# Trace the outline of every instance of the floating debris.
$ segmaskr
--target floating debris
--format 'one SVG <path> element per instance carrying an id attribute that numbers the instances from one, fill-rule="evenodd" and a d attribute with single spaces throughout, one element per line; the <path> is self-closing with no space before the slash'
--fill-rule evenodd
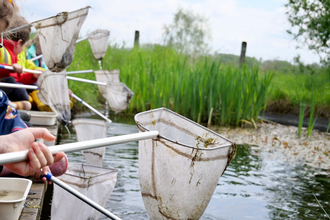
<path id="1" fill-rule="evenodd" d="M 250 128 L 239 128 L 219 127 L 213 126 L 211 129 L 223 135 L 240 145 L 246 144 L 250 145 L 259 146 L 261 151 L 273 152 L 275 151 L 287 156 L 285 160 L 296 163 L 303 163 L 310 167 L 319 168 L 326 170 L 330 170 L 330 145 L 329 134 L 315 130 L 312 132 L 311 136 L 307 138 L 307 129 L 303 129 L 300 139 L 298 136 L 298 128 L 293 126 L 288 126 L 277 124 L 268 123 L 268 124 L 263 123 L 258 125 L 258 129 Z"/>

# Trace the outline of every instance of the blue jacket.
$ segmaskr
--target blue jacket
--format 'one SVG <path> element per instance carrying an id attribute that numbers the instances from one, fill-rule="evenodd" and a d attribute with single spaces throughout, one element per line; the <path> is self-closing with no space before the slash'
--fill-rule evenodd
<path id="1" fill-rule="evenodd" d="M 27 126 L 24 122 L 20 117 L 19 112 L 14 108 L 9 105 L 8 101 L 9 101 L 7 96 L 1 89 L 0 91 L 0 135 L 5 135 L 27 128 Z"/>

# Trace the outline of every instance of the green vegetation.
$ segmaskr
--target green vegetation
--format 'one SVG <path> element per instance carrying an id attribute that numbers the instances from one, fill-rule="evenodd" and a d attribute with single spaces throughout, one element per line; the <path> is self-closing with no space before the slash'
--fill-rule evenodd
<path id="1" fill-rule="evenodd" d="M 222 64 L 221 59 L 210 56 L 200 56 L 196 58 L 177 52 L 174 48 L 157 46 L 130 50 L 110 46 L 102 63 L 104 69 L 120 69 L 120 80 L 128 86 L 135 94 L 126 112 L 133 113 L 158 108 L 163 106 L 199 122 L 206 122 L 212 107 L 214 110 L 212 122 L 218 124 L 226 124 L 239 125 L 242 120 L 256 122 L 261 110 L 264 109 L 269 92 L 269 87 L 273 74 L 269 72 L 259 73 L 258 67 L 250 68 L 245 66 L 241 69 L 228 65 Z M 88 42 L 81 42 L 76 46 L 75 59 L 68 70 L 98 69 L 97 61 L 92 57 Z M 69 88 L 75 93 L 93 106 L 97 105 L 93 99 L 97 93 L 97 86 L 79 82 L 69 81 Z M 89 79 L 95 79 L 94 73 L 81 74 L 77 77 L 83 77 Z"/>
<path id="2" fill-rule="evenodd" d="M 260 111 L 265 110 L 283 113 L 299 113 L 301 102 L 306 103 L 305 117 L 310 115 L 311 111 L 319 117 L 329 118 L 330 97 L 329 78 L 327 70 L 317 65 L 294 65 L 284 61 L 258 61 L 254 58 L 247 58 L 247 64 L 240 70 L 238 66 L 238 56 L 221 54 L 193 57 L 179 53 L 174 48 L 154 45 L 129 50 L 115 46 L 109 48 L 102 62 L 103 70 L 120 69 L 120 78 L 135 94 L 128 108 L 124 113 L 134 113 L 164 106 L 196 121 L 206 123 L 212 108 L 214 109 L 212 115 L 212 124 L 222 124 L 239 125 L 243 122 L 255 123 Z M 67 71 L 92 69 L 98 70 L 99 66 L 91 51 L 87 40 L 76 44 L 75 58 Z M 69 87 L 73 92 L 95 108 L 100 108 L 104 103 L 104 99 L 99 92 L 96 85 L 73 81 L 69 81 Z M 72 75 L 75 76 L 95 80 L 94 73 Z M 75 103 L 75 109 L 86 108 L 80 104 Z M 271 71 L 276 66 L 277 71 Z M 315 89 L 312 96 L 312 87 Z"/>
<path id="3" fill-rule="evenodd" d="M 288 20 L 291 26 L 291 30 L 288 30 L 288 33 L 292 35 L 301 45 L 308 45 L 308 48 L 319 54 L 321 56 L 321 60 L 325 65 L 329 65 L 330 55 L 329 57 L 330 47 L 329 41 L 330 31 L 329 27 L 330 7 L 330 0 L 316 0 L 312 1 L 300 0 L 291 0 L 285 5 L 287 9 Z"/>
<path id="4" fill-rule="evenodd" d="M 173 47 L 181 53 L 189 54 L 195 56 L 195 57 L 203 54 L 207 54 L 210 50 L 208 43 L 211 38 L 209 25 L 208 24 L 208 19 L 198 14 L 193 13 L 192 11 L 179 8 L 177 12 L 174 14 L 174 18 L 171 24 L 163 26 L 163 31 L 164 45 Z"/>
<path id="5" fill-rule="evenodd" d="M 303 125 L 303 121 L 305 112 L 306 104 L 302 102 L 300 104 L 299 118 L 298 127 L 298 136 L 300 139 L 302 130 Z"/>

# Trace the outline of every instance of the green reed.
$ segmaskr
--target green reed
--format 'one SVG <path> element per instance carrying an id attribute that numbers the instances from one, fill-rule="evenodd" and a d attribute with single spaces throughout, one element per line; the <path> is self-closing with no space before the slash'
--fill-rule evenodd
<path id="1" fill-rule="evenodd" d="M 314 118 L 315 107 L 316 105 L 316 101 L 314 93 L 315 93 L 314 88 L 313 86 L 311 96 L 311 102 L 310 113 L 308 126 L 307 131 L 307 136 L 308 138 L 311 134 L 313 129 L 316 122 L 317 116 Z"/>
<path id="2" fill-rule="evenodd" d="M 300 104 L 299 115 L 298 130 L 298 136 L 300 139 L 302 130 L 304 117 L 306 106 L 306 104 L 301 101 Z"/>
<path id="3" fill-rule="evenodd" d="M 253 121 L 257 120 L 260 112 L 265 106 L 267 97 L 269 96 L 269 89 L 273 74 L 269 73 L 260 73 L 258 68 L 248 68 L 244 65 L 241 69 L 228 65 L 223 65 L 220 60 L 210 56 L 206 56 L 195 58 L 179 53 L 170 47 L 156 46 L 128 50 L 116 47 L 109 47 L 106 56 L 102 61 L 103 69 L 120 69 L 120 81 L 125 83 L 135 94 L 126 112 L 131 113 L 162 107 L 168 108 L 195 121 L 206 122 L 209 117 L 210 109 L 214 109 L 212 119 L 213 123 L 230 125 L 239 125 L 243 120 Z M 76 46 L 76 51 L 80 50 L 80 54 L 75 53 L 75 62 L 70 66 L 71 70 L 81 70 L 82 66 L 89 69 L 98 69 L 97 62 L 90 62 L 94 59 L 90 55 L 86 44 L 81 43 Z M 71 82 L 70 85 L 75 86 L 76 82 Z M 93 87 L 92 91 L 98 87 L 87 85 Z M 87 76 L 93 78 L 92 74 Z"/>
<path id="4" fill-rule="evenodd" d="M 326 215 L 329 220 L 330 218 L 329 214 L 325 211 L 325 210 L 319 201 L 314 193 L 313 194 L 313 195 L 318 204 L 323 211 Z"/>

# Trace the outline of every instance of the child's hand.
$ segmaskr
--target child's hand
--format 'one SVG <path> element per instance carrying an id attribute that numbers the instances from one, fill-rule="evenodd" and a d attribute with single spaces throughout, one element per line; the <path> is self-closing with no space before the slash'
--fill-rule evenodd
<path id="1" fill-rule="evenodd" d="M 39 170 L 32 175 L 31 176 L 38 180 L 40 180 L 41 178 L 42 182 L 47 182 L 46 176 L 45 178 L 44 176 L 42 177 L 41 175 L 47 175 L 47 172 L 50 172 L 51 174 L 51 171 L 49 167 L 50 166 L 45 166 L 47 167 L 43 167 L 42 170 Z M 49 185 L 53 182 L 49 181 L 48 182 Z"/>
<path id="2" fill-rule="evenodd" d="M 69 88 L 68 91 L 70 97 L 71 97 L 73 93 Z"/>
<path id="3" fill-rule="evenodd" d="M 39 74 L 33 74 L 35 79 L 39 79 L 37 78 L 41 75 Z"/>
<path id="4" fill-rule="evenodd" d="M 14 72 L 18 73 L 22 73 L 23 69 L 22 66 L 16 63 L 12 64 L 13 69 L 14 67 Z"/>

